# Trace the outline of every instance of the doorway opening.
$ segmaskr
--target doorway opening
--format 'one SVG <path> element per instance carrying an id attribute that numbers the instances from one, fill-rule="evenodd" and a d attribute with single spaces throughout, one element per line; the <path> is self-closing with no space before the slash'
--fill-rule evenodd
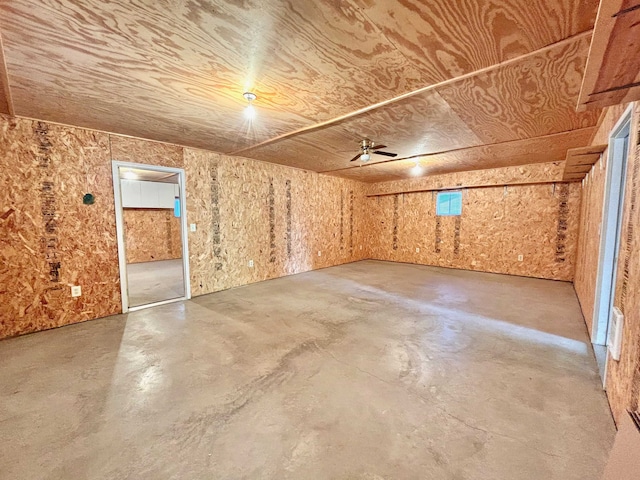
<path id="1" fill-rule="evenodd" d="M 615 295 L 615 283 L 621 238 L 621 229 L 627 168 L 627 157 L 629 149 L 629 141 L 632 109 L 628 108 L 611 132 L 609 140 L 605 182 L 604 204 L 600 235 L 599 257 L 592 329 L 592 341 L 602 380 L 605 387 L 606 369 L 608 358 L 606 347 Z"/>
<path id="2" fill-rule="evenodd" d="M 122 301 L 122 313 L 190 298 L 190 292 L 185 198 L 185 175 L 183 169 L 113 161 L 112 166 Z"/>

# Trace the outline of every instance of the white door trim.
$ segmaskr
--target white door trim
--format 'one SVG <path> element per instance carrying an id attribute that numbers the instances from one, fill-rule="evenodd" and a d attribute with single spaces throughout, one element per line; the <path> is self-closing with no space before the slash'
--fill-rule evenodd
<path id="1" fill-rule="evenodd" d="M 610 300 L 614 293 L 615 286 L 614 282 L 617 264 L 613 256 L 620 238 L 620 226 L 623 208 L 622 203 L 624 193 L 626 170 L 626 158 L 623 158 L 621 148 L 625 134 L 625 130 L 629 129 L 633 108 L 631 104 L 610 131 L 603 203 L 603 210 L 599 233 L 600 241 L 593 316 L 592 321 L 592 343 L 599 345 L 606 345 L 608 320 L 610 313 Z"/>
<path id="2" fill-rule="evenodd" d="M 186 178 L 184 169 L 127 162 L 112 160 L 112 173 L 116 220 L 116 227 L 122 302 L 122 313 L 158 305 L 191 298 L 188 245 L 188 227 L 186 215 Z M 119 167 L 142 169 L 160 172 L 179 174 L 181 221 L 182 251 L 185 296 L 178 298 L 137 307 L 130 307 L 128 299 L 127 269 L 126 262 L 124 228 L 122 202 L 119 171 Z"/>

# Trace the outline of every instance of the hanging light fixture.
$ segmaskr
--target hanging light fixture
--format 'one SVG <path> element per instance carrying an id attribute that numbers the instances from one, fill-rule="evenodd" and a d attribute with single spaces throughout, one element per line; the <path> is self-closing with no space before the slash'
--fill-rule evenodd
<path id="1" fill-rule="evenodd" d="M 255 108 L 252 103 L 258 96 L 254 93 L 250 92 L 246 92 L 242 95 L 248 102 L 248 106 L 246 107 L 244 112 L 245 116 L 248 120 L 252 120 L 255 118 L 256 114 Z"/>
<path id="2" fill-rule="evenodd" d="M 415 166 L 411 168 L 411 175 L 416 176 L 420 175 L 423 171 L 423 170 L 420 164 L 419 160 L 416 160 Z"/>

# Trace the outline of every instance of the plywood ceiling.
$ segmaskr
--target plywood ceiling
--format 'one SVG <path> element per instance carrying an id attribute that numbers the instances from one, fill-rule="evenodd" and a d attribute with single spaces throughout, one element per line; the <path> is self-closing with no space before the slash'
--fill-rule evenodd
<path id="1" fill-rule="evenodd" d="M 496 0 L 476 1 L 426 0 L 206 1 L 140 0 L 134 1 L 70 0 L 44 1 L 10 0 L 0 3 L 0 27 L 6 71 L 4 82 L 0 66 L 0 112 L 8 113 L 186 145 L 370 181 L 388 180 L 409 175 L 403 158 L 429 156 L 438 172 L 522 163 L 522 158 L 543 162 L 565 158 L 566 149 L 584 146 L 598 119 L 599 111 L 576 112 L 598 0 Z M 350 162 L 364 136 L 383 143 L 399 155 L 396 163 L 383 156 L 356 170 Z M 243 91 L 255 91 L 258 118 L 250 123 L 243 117 Z M 519 143 L 544 147 L 532 155 L 512 150 Z"/>
<path id="2" fill-rule="evenodd" d="M 640 0 L 608 0 L 601 3 L 595 28 L 595 34 L 586 71 L 579 101 L 581 108 L 597 108 L 640 100 L 640 22 Z"/>

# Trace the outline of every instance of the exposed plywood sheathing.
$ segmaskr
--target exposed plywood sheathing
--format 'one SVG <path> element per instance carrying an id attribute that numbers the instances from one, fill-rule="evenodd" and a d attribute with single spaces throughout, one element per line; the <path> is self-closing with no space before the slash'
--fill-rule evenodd
<path id="1" fill-rule="evenodd" d="M 601 145 L 595 145 L 568 150 L 565 162 L 565 167 L 563 176 L 563 180 L 568 182 L 577 181 L 581 181 L 591 169 L 591 168 L 600 158 L 607 147 L 606 143 Z"/>
<path id="2" fill-rule="evenodd" d="M 466 172 L 470 171 L 561 161 L 565 159 L 567 149 L 578 147 L 588 143 L 595 132 L 593 127 L 530 139 L 512 141 L 491 145 L 485 145 L 429 155 L 416 157 L 411 159 L 391 161 L 378 161 L 374 163 L 355 165 L 340 170 L 325 172 L 334 175 L 366 182 L 387 182 L 392 180 L 411 179 L 414 175 L 412 168 L 417 164 L 423 170 L 418 176 L 422 177 L 455 172 Z"/>
<path id="3" fill-rule="evenodd" d="M 126 259 L 127 263 L 136 263 L 163 260 L 182 258 L 181 222 L 179 218 L 174 216 L 173 209 L 150 209 L 124 208 L 123 215 L 125 237 Z"/>
<path id="4" fill-rule="evenodd" d="M 189 233 L 193 295 L 197 295 L 265 279 L 361 259 L 364 254 L 364 184 L 279 166 L 166 144 L 0 115 L 0 173 L 2 181 L 0 223 L 3 233 L 0 239 L 0 285 L 6 286 L 0 293 L 0 338 L 40 330 L 117 313 L 121 307 L 111 167 L 112 160 L 185 168 L 187 176 L 187 205 L 189 222 L 198 224 L 197 231 Z M 82 285 L 82 297 L 71 298 L 70 285 Z M 96 197 L 95 205 L 83 205 L 82 198 L 85 193 L 91 193 Z M 254 268 L 247 266 L 248 259 L 254 259 Z"/>
<path id="5" fill-rule="evenodd" d="M 636 0 L 607 0 L 601 1 L 579 100 L 579 107 L 598 108 L 620 104 L 640 99 L 640 58 L 638 54 L 640 47 L 640 2 Z"/>
<path id="6" fill-rule="evenodd" d="M 563 183 L 499 186 L 490 186 L 495 177 L 514 178 L 518 174 L 514 169 L 505 172 L 491 171 L 469 172 L 467 180 L 464 173 L 430 177 L 416 180 L 429 180 L 434 189 L 457 185 L 487 182 L 486 188 L 475 188 L 463 190 L 462 216 L 435 216 L 436 191 L 389 195 L 393 191 L 415 190 L 409 182 L 387 182 L 388 188 L 376 191 L 380 196 L 369 198 L 367 203 L 371 233 L 369 257 L 378 259 L 563 280 L 572 280 L 578 229 L 579 185 Z M 560 178 L 562 170 L 559 164 L 550 164 L 546 171 L 533 165 L 533 172 L 522 171 L 523 180 L 532 174 L 548 178 Z M 518 260 L 518 255 L 523 255 L 523 261 Z"/>
<path id="7" fill-rule="evenodd" d="M 548 0 L 543 4 L 505 0 L 478 2 L 367 0 L 249 3 L 215 0 L 208 3 L 134 4 L 88 0 L 82 5 L 66 0 L 53 5 L 17 0 L 0 6 L 0 28 L 5 35 L 6 56 L 17 114 L 233 154 L 311 170 L 367 181 L 384 180 L 407 176 L 397 170 L 390 176 L 374 169 L 344 170 L 364 136 L 386 144 L 402 158 L 434 154 L 514 140 L 526 140 L 593 127 L 599 112 L 574 112 L 597 8 L 597 0 Z M 492 156 L 439 157 L 439 172 L 504 166 L 519 161 L 498 147 Z M 258 117 L 250 123 L 243 116 L 245 90 L 255 91 Z M 520 159 L 520 164 L 564 159 L 566 150 L 553 157 Z M 564 137 L 546 138 L 547 149 L 559 151 Z M 587 145 L 573 141 L 569 148 Z"/>
<path id="8" fill-rule="evenodd" d="M 382 178 L 371 167 L 378 163 L 401 164 L 402 160 L 390 160 L 374 155 L 364 170 L 355 170 L 348 160 L 357 150 L 358 140 L 366 137 L 387 144 L 400 158 L 433 155 L 444 172 L 514 164 L 507 145 L 500 145 L 511 141 L 525 140 L 532 144 L 544 143 L 547 149 L 558 149 L 558 158 L 546 157 L 544 161 L 563 159 L 566 153 L 562 146 L 568 136 L 595 125 L 598 119 L 598 112 L 576 113 L 574 107 L 579 90 L 582 72 L 580 65 L 585 64 L 588 47 L 588 36 L 583 35 L 505 65 L 500 65 L 464 78 L 447 81 L 365 111 L 318 126 L 314 126 L 241 151 L 245 155 L 267 161 L 318 170 L 346 177 L 357 175 L 364 181 L 385 181 L 391 177 Z M 486 148 L 496 144 L 491 156 L 492 165 L 482 165 L 482 155 L 469 155 L 461 162 L 455 155 L 461 149 Z M 585 146 L 585 136 L 572 146 Z M 538 149 L 534 154 L 540 159 L 542 150 Z M 530 157 L 521 164 L 536 161 Z"/>

